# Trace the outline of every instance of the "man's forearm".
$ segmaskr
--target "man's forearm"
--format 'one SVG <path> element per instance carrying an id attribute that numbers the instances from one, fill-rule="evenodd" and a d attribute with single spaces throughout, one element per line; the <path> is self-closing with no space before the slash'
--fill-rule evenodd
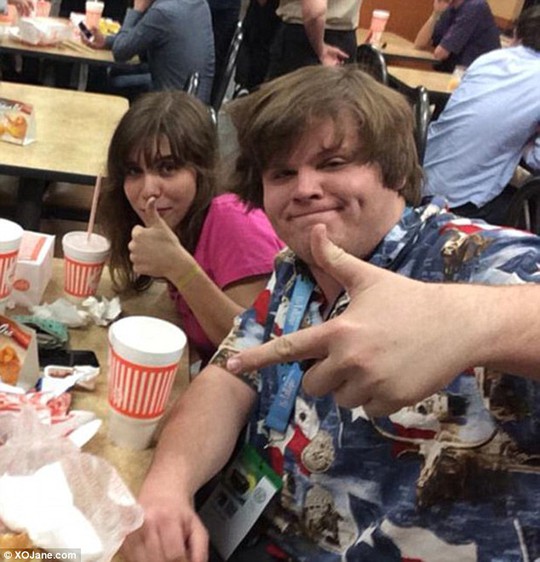
<path id="1" fill-rule="evenodd" d="M 427 20 L 419 31 L 415 39 L 414 44 L 415 49 L 427 49 L 432 47 L 432 38 L 434 29 L 437 22 L 440 16 L 440 14 L 434 11 Z"/>
<path id="2" fill-rule="evenodd" d="M 235 446 L 237 438 L 246 422 L 256 394 L 242 381 L 214 366 L 209 366 L 195 379 L 174 406 L 160 437 L 149 476 L 153 480 L 179 488 L 190 497 L 206 482 L 221 469 L 228 459 Z"/>

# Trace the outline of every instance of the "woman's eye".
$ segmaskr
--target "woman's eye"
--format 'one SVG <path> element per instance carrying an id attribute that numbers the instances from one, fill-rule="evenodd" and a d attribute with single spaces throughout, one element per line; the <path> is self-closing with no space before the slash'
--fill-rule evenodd
<path id="1" fill-rule="evenodd" d="M 128 166 L 126 170 L 126 176 L 136 176 L 142 173 L 142 169 L 136 166 Z"/>
<path id="2" fill-rule="evenodd" d="M 160 174 L 165 176 L 174 174 L 176 172 L 177 168 L 176 164 L 172 162 L 168 163 L 164 163 L 160 164 L 158 169 Z"/>

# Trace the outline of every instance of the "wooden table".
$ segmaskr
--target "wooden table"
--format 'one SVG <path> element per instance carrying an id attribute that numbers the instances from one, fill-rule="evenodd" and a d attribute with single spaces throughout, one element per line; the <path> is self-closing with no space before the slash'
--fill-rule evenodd
<path id="1" fill-rule="evenodd" d="M 116 125 L 128 108 L 128 101 L 122 97 L 4 82 L 0 82 L 0 97 L 24 101 L 34 106 L 37 126 L 37 141 L 24 147 L 0 141 L 0 174 L 19 176 L 25 180 L 20 183 L 17 201 L 17 222 L 27 229 L 39 230 L 42 198 L 46 181 L 62 181 L 72 183 L 93 184 L 98 174 L 104 171 L 108 146 Z"/>
<path id="2" fill-rule="evenodd" d="M 415 49 L 414 43 L 392 32 L 384 31 L 382 39 L 383 43 L 381 51 L 384 55 L 387 62 L 394 61 L 420 62 L 433 64 L 436 60 L 432 52 L 425 50 Z M 365 42 L 369 31 L 368 29 L 359 28 L 356 32 L 357 44 L 361 44 Z"/>
<path id="3" fill-rule="evenodd" d="M 449 93 L 448 86 L 452 73 L 447 73 L 396 66 L 388 66 L 388 73 L 393 77 L 407 85 L 414 88 L 421 85 L 425 86 L 429 92 L 445 93 Z"/>
<path id="4" fill-rule="evenodd" d="M 105 49 L 93 49 L 81 43 L 75 34 L 73 40 L 52 46 L 37 46 L 24 43 L 15 38 L 10 33 L 5 31 L 0 36 L 0 53 L 6 53 L 56 61 L 77 63 L 77 78 L 75 86 L 80 90 L 85 90 L 89 65 L 106 66 L 124 66 L 138 61 L 137 57 L 126 63 L 120 63 L 115 61 L 111 50 Z M 56 20 L 71 25 L 68 18 L 53 18 Z"/>
<path id="5" fill-rule="evenodd" d="M 153 456 L 153 449 L 138 451 L 118 447 L 111 442 L 107 435 L 108 416 L 107 393 L 107 328 L 93 325 L 86 329 L 70 329 L 70 348 L 75 349 L 91 349 L 95 351 L 101 366 L 101 370 L 95 392 L 73 390 L 72 408 L 94 412 L 104 422 L 99 431 L 84 447 L 84 451 L 104 458 L 115 467 L 126 484 L 136 496 Z M 121 298 L 122 309 L 125 316 L 134 315 L 148 315 L 161 318 L 178 324 L 179 320 L 175 307 L 168 296 L 165 284 L 155 282 L 147 292 Z M 63 296 L 63 260 L 55 258 L 53 268 L 53 277 L 47 288 L 43 302 L 52 302 Z M 185 350 L 172 392 L 171 402 L 185 389 L 189 381 L 188 368 L 189 352 Z M 114 296 L 108 271 L 104 271 L 98 294 L 109 298 Z M 18 313 L 25 312 L 24 309 L 14 311 Z M 114 560 L 122 560 L 118 554 Z"/>

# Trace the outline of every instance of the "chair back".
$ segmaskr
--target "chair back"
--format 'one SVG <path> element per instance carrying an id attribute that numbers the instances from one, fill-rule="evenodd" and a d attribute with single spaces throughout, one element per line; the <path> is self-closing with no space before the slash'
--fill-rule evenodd
<path id="1" fill-rule="evenodd" d="M 356 57 L 357 63 L 360 69 L 374 77 L 378 81 L 388 86 L 388 75 L 386 62 L 384 57 L 380 50 L 368 43 L 364 43 L 357 47 Z"/>
<path id="2" fill-rule="evenodd" d="M 234 34 L 225 60 L 226 62 L 224 70 L 221 76 L 216 76 L 212 90 L 210 104 L 216 114 L 218 113 L 224 99 L 229 83 L 232 78 L 236 65 L 239 50 L 243 37 L 243 33 L 242 22 L 239 21 Z"/>
<path id="3" fill-rule="evenodd" d="M 522 229 L 540 235 L 540 175 L 536 175 L 527 180 L 518 188 L 509 205 L 506 217 L 505 224 L 509 226 Z"/>
<path id="4" fill-rule="evenodd" d="M 191 95 L 196 96 L 198 92 L 200 77 L 198 72 L 194 71 L 188 77 L 184 85 L 183 90 L 187 93 Z"/>
<path id="5" fill-rule="evenodd" d="M 388 85 L 393 89 L 398 91 L 407 98 L 413 110 L 415 125 L 414 137 L 419 163 L 423 164 L 426 147 L 428 128 L 431 118 L 430 100 L 427 89 L 423 86 L 412 87 L 390 76 Z"/>

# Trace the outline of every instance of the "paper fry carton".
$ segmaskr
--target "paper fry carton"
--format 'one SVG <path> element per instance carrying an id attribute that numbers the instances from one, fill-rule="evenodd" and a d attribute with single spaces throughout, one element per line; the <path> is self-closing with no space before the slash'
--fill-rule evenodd
<path id="1" fill-rule="evenodd" d="M 28 307 L 40 304 L 43 295 L 52 275 L 54 244 L 55 236 L 28 231 L 24 231 L 20 247 L 15 272 L 15 279 L 12 290 L 11 300 L 17 304 Z"/>
<path id="2" fill-rule="evenodd" d="M 39 376 L 39 369 L 36 336 L 34 330 L 22 325 L 7 317 L 0 315 L 0 382 L 20 387 L 27 391 L 34 386 Z"/>
<path id="3" fill-rule="evenodd" d="M 36 123 L 34 109 L 32 105 L 21 101 L 0 98 L 0 140 L 21 145 L 26 145 L 36 140 Z"/>

